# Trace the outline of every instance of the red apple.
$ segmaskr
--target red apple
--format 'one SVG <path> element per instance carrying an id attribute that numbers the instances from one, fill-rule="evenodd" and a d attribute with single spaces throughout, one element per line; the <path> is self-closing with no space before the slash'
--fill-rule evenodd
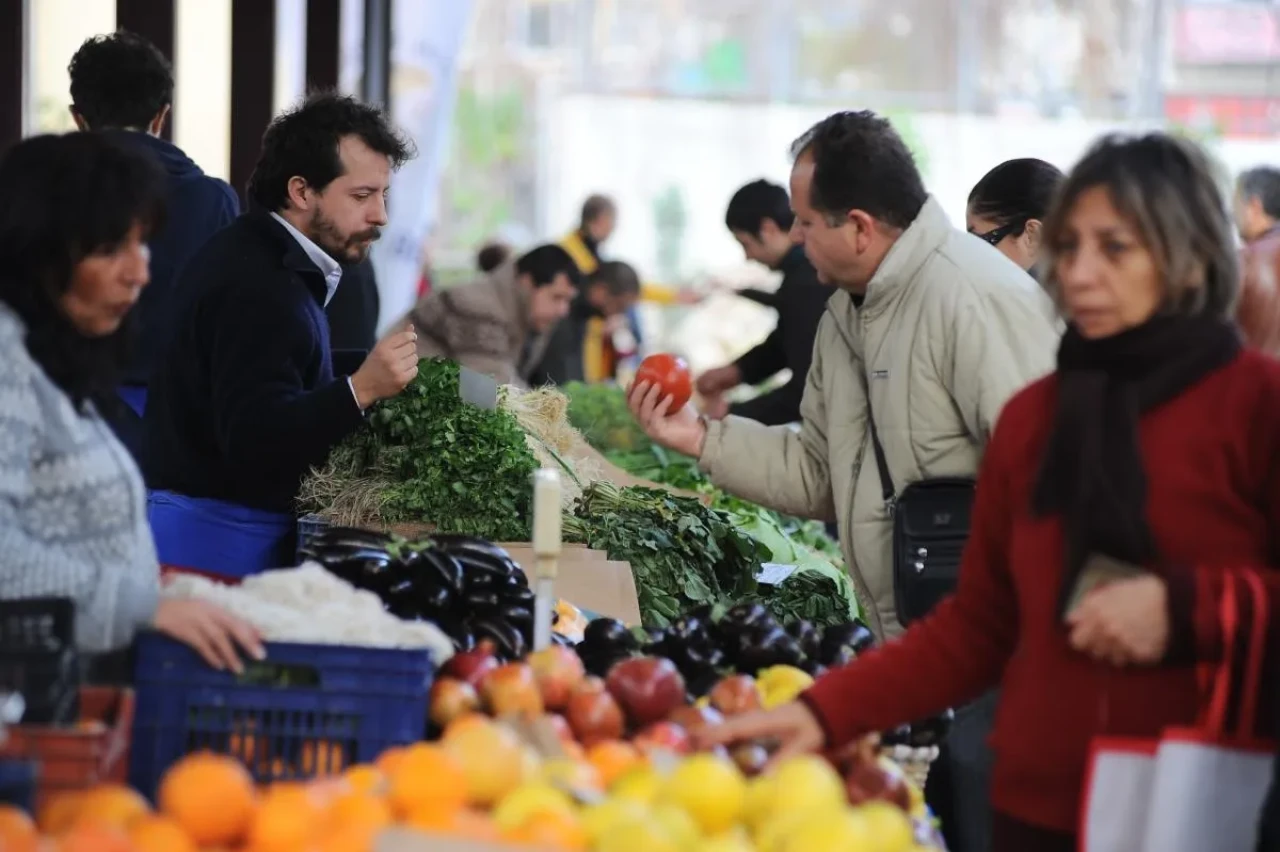
<path id="1" fill-rule="evenodd" d="M 689 733 L 681 726 L 672 722 L 658 722 L 647 727 L 638 733 L 633 740 L 633 744 L 645 754 L 649 754 L 655 751 L 666 751 L 679 755 L 689 754 L 693 749 Z"/>
<path id="2" fill-rule="evenodd" d="M 550 713 L 544 716 L 550 726 L 555 732 L 559 740 L 566 743 L 577 743 L 573 732 L 568 722 L 564 716 L 558 713 Z"/>
<path id="3" fill-rule="evenodd" d="M 589 747 L 599 742 L 621 738 L 625 730 L 625 718 L 622 710 L 609 692 L 603 689 L 597 691 L 592 687 L 580 687 L 570 698 L 565 714 L 570 729 L 584 747 Z"/>
<path id="4" fill-rule="evenodd" d="M 461 716 L 478 710 L 480 706 L 480 699 L 475 689 L 468 682 L 443 676 L 433 684 L 430 696 L 430 720 L 441 729 L 447 727 L 452 721 Z"/>
<path id="5" fill-rule="evenodd" d="M 673 710 L 686 703 L 686 688 L 682 675 L 669 659 L 654 657 L 637 657 L 618 662 L 610 670 L 606 679 L 607 688 L 621 706 L 632 724 L 637 727 L 644 727 L 665 719 Z"/>
<path id="6" fill-rule="evenodd" d="M 441 676 L 463 681 L 476 688 L 486 674 L 499 666 L 496 654 L 496 646 L 491 640 L 483 639 L 473 648 L 467 651 L 457 653 L 446 662 L 440 672 Z"/>
<path id="7" fill-rule="evenodd" d="M 573 691 L 585 678 L 585 669 L 577 653 L 569 647 L 554 644 L 527 656 L 526 662 L 532 669 L 545 705 L 550 710 L 564 710 Z"/>
<path id="8" fill-rule="evenodd" d="M 606 692 L 606 686 L 605 681 L 601 678 L 593 675 L 587 675 L 578 685 L 573 691 L 573 694 L 584 693 L 592 694 Z"/>
<path id="9" fill-rule="evenodd" d="M 520 715 L 530 717 L 540 716 L 544 710 L 543 701 L 532 669 L 524 663 L 508 663 L 488 672 L 480 682 L 480 693 L 493 716 Z"/>
<path id="10" fill-rule="evenodd" d="M 708 697 L 711 706 L 726 716 L 732 716 L 760 709 L 761 703 L 760 694 L 755 681 L 751 676 L 740 674 L 724 678 L 713 687 Z"/>

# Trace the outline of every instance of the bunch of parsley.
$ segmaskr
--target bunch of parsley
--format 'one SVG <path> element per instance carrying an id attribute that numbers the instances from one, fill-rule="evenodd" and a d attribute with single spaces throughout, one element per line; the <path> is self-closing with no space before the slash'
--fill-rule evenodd
<path id="1" fill-rule="evenodd" d="M 369 416 L 368 426 L 337 450 L 357 456 L 356 467 L 386 483 L 380 497 L 380 514 L 383 522 L 420 522 L 433 524 L 439 531 L 478 536 L 497 541 L 523 541 L 529 538 L 532 494 L 531 477 L 538 464 L 515 417 L 505 410 L 484 410 L 460 401 L 458 364 L 440 359 L 422 360 L 417 377 L 401 394 L 380 404 Z"/>

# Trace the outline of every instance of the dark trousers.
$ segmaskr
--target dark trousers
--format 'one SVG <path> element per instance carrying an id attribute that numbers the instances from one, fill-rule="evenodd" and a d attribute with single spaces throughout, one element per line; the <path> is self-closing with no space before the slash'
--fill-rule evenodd
<path id="1" fill-rule="evenodd" d="M 1273 779 L 1263 806 L 1260 820 L 1257 852 L 1280 852 L 1280 756 L 1274 761 Z"/>
<path id="2" fill-rule="evenodd" d="M 955 720 L 936 760 L 930 770 L 925 790 L 926 800 L 939 819 L 949 852 L 995 852 L 992 836 L 992 820 L 989 797 L 992 757 L 987 741 L 990 734 L 998 701 L 998 692 L 992 691 L 969 705 L 956 709 Z"/>

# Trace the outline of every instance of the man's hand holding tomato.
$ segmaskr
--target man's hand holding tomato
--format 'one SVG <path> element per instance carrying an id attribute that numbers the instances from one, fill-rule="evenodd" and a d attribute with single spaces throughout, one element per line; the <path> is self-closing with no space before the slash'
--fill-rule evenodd
<path id="1" fill-rule="evenodd" d="M 688 403 L 692 393 L 692 381 L 687 367 L 682 360 L 668 355 L 656 355 L 646 358 L 642 363 L 628 392 L 628 406 L 647 436 L 664 447 L 696 458 L 701 454 L 706 435 L 706 425 Z"/>

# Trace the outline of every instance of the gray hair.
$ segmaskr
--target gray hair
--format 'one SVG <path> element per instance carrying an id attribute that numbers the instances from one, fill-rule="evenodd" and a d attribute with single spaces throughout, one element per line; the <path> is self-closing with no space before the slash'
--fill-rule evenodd
<path id="1" fill-rule="evenodd" d="M 1265 214 L 1272 219 L 1280 219 L 1280 169 L 1268 166 L 1260 166 L 1243 171 L 1238 180 L 1237 187 L 1241 196 L 1246 199 L 1257 198 Z"/>
<path id="2" fill-rule="evenodd" d="M 1109 135 L 1098 141 L 1068 175 L 1045 222 L 1044 237 L 1048 255 L 1048 291 L 1062 307 L 1061 286 L 1056 274 L 1059 249 L 1067 218 L 1082 194 L 1094 188 L 1105 187 L 1116 210 L 1134 226 L 1147 250 L 1151 253 L 1165 288 L 1166 309 L 1174 313 L 1231 318 L 1239 290 L 1238 255 L 1234 245 L 1232 225 L 1215 170 L 1206 154 L 1195 143 L 1158 132 L 1141 136 Z"/>

